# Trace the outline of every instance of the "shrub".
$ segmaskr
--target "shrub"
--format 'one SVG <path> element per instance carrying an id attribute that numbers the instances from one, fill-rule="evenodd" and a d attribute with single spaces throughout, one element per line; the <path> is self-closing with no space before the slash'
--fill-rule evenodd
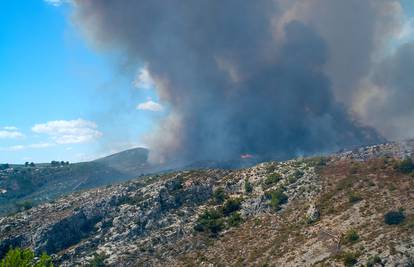
<path id="1" fill-rule="evenodd" d="M 88 267 L 104 267 L 107 265 L 104 262 L 104 260 L 108 257 L 104 254 L 99 254 L 95 253 L 93 258 L 87 266 Z"/>
<path id="2" fill-rule="evenodd" d="M 389 225 L 396 225 L 400 224 L 405 220 L 405 216 L 403 211 L 401 210 L 397 211 L 391 211 L 387 212 L 384 216 L 384 222 Z"/>
<path id="3" fill-rule="evenodd" d="M 220 204 L 224 202 L 226 197 L 226 196 L 225 192 L 223 188 L 218 188 L 218 189 L 214 191 L 213 196 L 213 198 L 216 204 Z"/>
<path id="4" fill-rule="evenodd" d="M 226 201 L 226 202 L 222 208 L 222 212 L 225 216 L 229 216 L 232 213 L 239 210 L 241 206 L 241 199 L 230 199 Z"/>
<path id="5" fill-rule="evenodd" d="M 268 175 L 264 181 L 265 188 L 266 187 L 268 187 L 274 184 L 275 184 L 280 181 L 282 177 L 281 176 L 280 174 L 274 173 L 269 175 Z"/>
<path id="6" fill-rule="evenodd" d="M 2 267 L 17 266 L 15 267 L 22 266 L 31 266 L 33 263 L 34 257 L 34 253 L 29 249 L 24 249 L 17 248 L 13 249 L 10 249 L 7 253 L 5 257 L 1 260 L 0 266 Z"/>
<path id="7" fill-rule="evenodd" d="M 328 161 L 328 158 L 321 156 L 319 157 L 315 157 L 307 159 L 306 162 L 312 166 L 321 167 L 326 165 Z"/>
<path id="8" fill-rule="evenodd" d="M 278 190 L 267 192 L 266 193 L 266 197 L 269 198 L 270 198 L 270 205 L 274 210 L 278 210 L 280 209 L 280 205 L 287 203 L 288 199 L 288 195 L 284 194 L 282 189 L 278 189 Z"/>
<path id="9" fill-rule="evenodd" d="M 40 255 L 39 260 L 35 265 L 35 267 L 53 267 L 52 261 L 51 257 L 44 252 L 43 252 L 41 256 Z"/>
<path id="10" fill-rule="evenodd" d="M 353 204 L 358 202 L 362 200 L 362 198 L 360 194 L 354 192 L 350 192 L 348 196 L 349 202 Z"/>
<path id="11" fill-rule="evenodd" d="M 249 181 L 248 179 L 245 179 L 244 184 L 244 189 L 246 193 L 251 193 L 253 190 L 253 186 Z"/>
<path id="12" fill-rule="evenodd" d="M 395 168 L 400 172 L 406 174 L 410 173 L 414 171 L 414 164 L 412 160 L 412 159 L 407 157 L 403 160 L 399 162 L 397 162 Z"/>
<path id="13" fill-rule="evenodd" d="M 240 225 L 243 221 L 239 212 L 235 212 L 231 214 L 228 219 L 227 222 L 230 227 L 236 227 Z"/>
<path id="14" fill-rule="evenodd" d="M 210 209 L 212 210 L 207 210 L 202 214 L 200 215 L 194 228 L 196 231 L 205 232 L 203 231 L 208 231 L 214 235 L 220 232 L 224 227 L 223 219 L 222 218 L 222 214 L 219 210 L 215 209 Z"/>
<path id="15" fill-rule="evenodd" d="M 359 240 L 359 236 L 356 230 L 354 229 L 349 229 L 345 234 L 343 237 L 343 242 L 346 243 L 354 243 L 358 241 Z"/>
<path id="16" fill-rule="evenodd" d="M 296 170 L 293 174 L 295 178 L 299 179 L 299 178 L 303 177 L 304 173 L 304 172 L 300 170 Z"/>
<path id="17" fill-rule="evenodd" d="M 32 208 L 33 206 L 33 202 L 29 200 L 27 200 L 25 201 L 16 203 L 16 207 L 17 207 L 19 211 L 27 210 Z"/>
<path id="18" fill-rule="evenodd" d="M 368 258 L 367 265 L 365 266 L 369 267 L 373 267 L 376 264 L 381 264 L 382 262 L 382 261 L 378 255 L 374 255 L 376 256 L 372 256 Z"/>
<path id="19" fill-rule="evenodd" d="M 7 253 L 3 259 L 1 259 L 0 264 L 1 267 L 53 267 L 51 259 L 45 252 L 39 258 L 36 263 L 35 258 L 34 252 L 29 249 L 11 248 Z"/>
<path id="20" fill-rule="evenodd" d="M 350 267 L 350 266 L 354 266 L 358 261 L 358 254 L 357 254 L 353 252 L 343 252 L 340 256 L 344 265 Z"/>

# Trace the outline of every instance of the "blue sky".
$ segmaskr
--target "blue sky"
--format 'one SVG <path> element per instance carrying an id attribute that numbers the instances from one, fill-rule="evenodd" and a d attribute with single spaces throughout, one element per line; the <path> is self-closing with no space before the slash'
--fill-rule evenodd
<path id="1" fill-rule="evenodd" d="M 142 135 L 152 128 L 155 122 L 163 116 L 163 108 L 156 103 L 157 98 L 150 83 L 150 79 L 145 71 L 140 75 L 119 75 L 114 55 L 97 52 L 89 45 L 70 20 L 70 5 L 55 6 L 40 0 L 28 0 L 23 4 L 19 1 L 0 1 L 0 91 L 0 162 L 21 163 L 26 161 L 45 162 L 55 160 L 82 161 L 131 147 L 142 145 Z M 126 79 L 136 76 L 139 81 L 137 87 L 133 79 Z"/>

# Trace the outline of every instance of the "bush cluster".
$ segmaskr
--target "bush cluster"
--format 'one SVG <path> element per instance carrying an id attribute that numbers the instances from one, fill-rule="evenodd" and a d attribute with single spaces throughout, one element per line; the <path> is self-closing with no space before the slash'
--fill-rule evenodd
<path id="1" fill-rule="evenodd" d="M 281 180 L 282 178 L 282 176 L 281 175 L 277 173 L 273 173 L 273 174 L 268 175 L 264 181 L 264 187 L 267 188 L 275 184 Z"/>
<path id="2" fill-rule="evenodd" d="M 348 267 L 353 266 L 358 262 L 358 255 L 356 253 L 350 252 L 346 252 L 344 253 L 343 253 L 341 257 L 342 257 L 342 262 L 343 260 L 344 265 Z"/>
<path id="3" fill-rule="evenodd" d="M 213 192 L 213 199 L 216 204 L 221 204 L 225 201 L 226 197 L 226 196 L 225 192 L 223 188 L 219 188 Z"/>
<path id="4" fill-rule="evenodd" d="M 395 165 L 395 169 L 402 173 L 407 174 L 412 173 L 414 170 L 414 164 L 412 160 L 412 159 L 407 157 L 403 160 L 396 163 Z"/>
<path id="5" fill-rule="evenodd" d="M 245 179 L 244 184 L 244 189 L 246 193 L 251 193 L 253 190 L 253 186 L 249 181 L 248 179 Z"/>
<path id="6" fill-rule="evenodd" d="M 240 225 L 242 219 L 239 211 L 241 207 L 241 199 L 237 199 L 231 198 L 226 201 L 222 206 L 215 208 L 209 209 L 203 212 L 198 218 L 195 226 L 194 227 L 195 230 L 201 232 L 208 232 L 214 236 L 216 235 L 226 227 L 234 227 Z"/>
<path id="7" fill-rule="evenodd" d="M 372 256 L 369 258 L 368 259 L 366 266 L 368 267 L 372 267 L 376 264 L 382 264 L 382 262 L 381 258 L 377 255 L 373 256 Z"/>
<path id="8" fill-rule="evenodd" d="M 405 216 L 403 210 L 398 210 L 400 211 L 391 211 L 387 212 L 384 216 L 384 222 L 389 225 L 396 225 L 400 224 L 405 220 Z"/>
<path id="9" fill-rule="evenodd" d="M 0 267 L 53 267 L 52 261 L 50 257 L 45 252 L 35 261 L 35 255 L 33 251 L 29 249 L 11 248 L 6 254 L 0 261 Z"/>
<path id="10" fill-rule="evenodd" d="M 269 203 L 269 204 L 275 211 L 279 210 L 281 205 L 287 203 L 288 199 L 288 197 L 283 191 L 283 189 L 276 189 L 278 190 L 269 191 L 265 193 L 266 198 L 270 200 Z"/>
<path id="11" fill-rule="evenodd" d="M 343 243 L 356 243 L 359 239 L 360 238 L 356 230 L 354 229 L 349 229 L 344 235 L 342 239 L 343 241 Z"/>

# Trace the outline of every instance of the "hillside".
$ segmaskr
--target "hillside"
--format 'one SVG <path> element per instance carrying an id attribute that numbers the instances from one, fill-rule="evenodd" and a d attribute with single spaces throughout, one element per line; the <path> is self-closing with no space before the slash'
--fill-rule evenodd
<path id="1" fill-rule="evenodd" d="M 414 142 L 405 142 L 370 146 L 325 157 L 303 158 L 281 162 L 270 162 L 239 170 L 208 169 L 195 171 L 180 171 L 166 174 L 149 176 L 119 184 L 72 194 L 49 203 L 0 219 L 0 257 L 12 246 L 30 247 L 37 253 L 45 251 L 52 255 L 55 263 L 62 266 L 86 265 L 92 262 L 99 262 L 111 266 L 350 266 L 413 266 L 414 259 L 414 164 L 404 158 L 413 156 Z"/>
<path id="2" fill-rule="evenodd" d="M 114 169 L 121 172 L 126 173 L 132 176 L 142 173 L 143 170 L 149 170 L 151 167 L 148 161 L 148 155 L 149 151 L 144 148 L 135 148 L 116 153 L 96 160 L 93 162 L 99 163 Z"/>
<path id="3" fill-rule="evenodd" d="M 135 148 L 108 156 L 94 161 L 70 164 L 58 164 L 54 166 L 50 164 L 38 164 L 34 167 L 19 165 L 11 165 L 9 169 L 0 170 L 0 215 L 5 214 L 43 202 L 52 200 L 63 195 L 81 190 L 89 189 L 123 181 L 143 175 L 156 172 L 161 169 L 161 166 L 152 166 L 147 162 L 148 150 L 141 148 Z"/>

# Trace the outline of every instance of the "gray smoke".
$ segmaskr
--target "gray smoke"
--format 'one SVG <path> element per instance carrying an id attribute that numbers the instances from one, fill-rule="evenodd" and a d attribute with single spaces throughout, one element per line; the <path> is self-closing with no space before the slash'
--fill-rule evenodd
<path id="1" fill-rule="evenodd" d="M 171 108 L 170 116 L 160 125 L 158 132 L 153 135 L 151 148 L 155 155 L 163 159 L 200 160 L 224 160 L 237 158 L 242 154 L 249 153 L 265 158 L 283 158 L 295 155 L 329 151 L 344 147 L 377 142 L 383 140 L 375 131 L 356 122 L 349 114 L 348 110 L 358 84 L 370 71 L 372 64 L 372 53 L 366 51 L 379 46 L 380 37 L 393 30 L 396 23 L 383 23 L 382 12 L 384 7 L 397 1 L 359 1 L 327 0 L 285 1 L 263 0 L 253 1 L 231 0 L 222 1 L 166 0 L 77 0 L 75 19 L 100 48 L 121 50 L 132 65 L 146 65 L 155 81 L 161 101 Z M 352 18 L 358 19 L 358 25 L 353 23 Z M 384 30 L 383 34 L 379 34 L 380 25 Z M 384 19 L 393 18 L 392 14 Z"/>
<path id="2" fill-rule="evenodd" d="M 414 97 L 414 77 L 413 73 L 414 67 L 414 42 L 407 43 L 398 48 L 394 53 L 383 60 L 374 68 L 368 89 L 371 89 L 369 94 L 362 98 L 364 100 L 362 109 L 362 113 L 366 120 L 371 122 L 372 125 L 380 129 L 383 134 L 394 139 L 405 139 L 414 137 L 414 107 L 413 103 Z"/>

